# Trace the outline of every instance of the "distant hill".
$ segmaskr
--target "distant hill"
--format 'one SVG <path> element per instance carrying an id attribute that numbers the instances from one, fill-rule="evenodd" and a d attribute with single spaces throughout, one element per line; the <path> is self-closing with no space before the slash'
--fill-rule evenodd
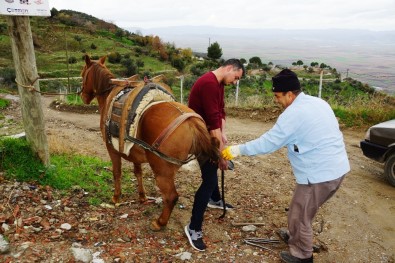
<path id="1" fill-rule="evenodd" d="M 395 93 L 395 75 L 392 71 L 395 67 L 395 31 L 384 31 L 380 32 L 364 30 L 342 30 L 338 29 L 318 30 L 292 30 L 270 29 L 249 29 L 225 28 L 202 26 L 176 26 L 178 27 L 155 28 L 144 29 L 140 28 L 127 28 L 132 32 L 139 30 L 144 34 L 158 35 L 164 40 L 175 44 L 180 47 L 189 47 L 198 52 L 206 52 L 209 43 L 218 42 L 222 49 L 224 58 L 235 57 L 240 57 L 248 59 L 253 56 L 258 56 L 266 63 L 270 61 L 276 64 L 289 65 L 293 62 L 300 59 L 307 64 L 315 61 L 329 64 L 343 74 L 367 83 L 373 86 L 385 89 L 390 93 Z"/>

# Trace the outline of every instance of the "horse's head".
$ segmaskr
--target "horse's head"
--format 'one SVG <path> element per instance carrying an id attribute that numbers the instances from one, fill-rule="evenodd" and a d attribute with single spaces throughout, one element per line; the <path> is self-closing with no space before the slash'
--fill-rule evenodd
<path id="1" fill-rule="evenodd" d="M 81 98 L 85 104 L 90 104 L 93 99 L 98 95 L 100 95 L 109 90 L 106 88 L 109 84 L 108 78 L 110 80 L 113 76 L 104 64 L 105 62 L 106 56 L 101 57 L 99 60 L 95 61 L 90 59 L 89 55 L 85 55 L 85 64 L 83 68 L 81 73 L 82 79 L 82 89 L 80 94 Z"/>

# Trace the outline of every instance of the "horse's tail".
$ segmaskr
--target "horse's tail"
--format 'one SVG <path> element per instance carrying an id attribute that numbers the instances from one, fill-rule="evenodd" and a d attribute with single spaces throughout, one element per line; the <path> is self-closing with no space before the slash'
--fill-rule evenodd
<path id="1" fill-rule="evenodd" d="M 217 162 L 220 156 L 219 149 L 219 142 L 217 138 L 211 136 L 207 130 L 206 126 L 203 121 L 197 118 L 190 118 L 192 125 L 191 129 L 193 134 L 193 138 L 192 145 L 190 153 L 196 156 L 200 164 L 204 163 L 205 161 L 210 160 Z"/>

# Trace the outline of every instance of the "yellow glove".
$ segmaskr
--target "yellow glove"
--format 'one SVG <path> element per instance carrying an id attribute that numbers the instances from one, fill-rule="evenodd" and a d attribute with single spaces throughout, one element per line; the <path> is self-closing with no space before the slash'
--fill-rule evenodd
<path id="1" fill-rule="evenodd" d="M 223 150 L 221 154 L 223 159 L 227 160 L 231 160 L 236 157 L 240 155 L 241 155 L 240 152 L 239 145 L 235 145 L 233 146 L 229 146 Z"/>

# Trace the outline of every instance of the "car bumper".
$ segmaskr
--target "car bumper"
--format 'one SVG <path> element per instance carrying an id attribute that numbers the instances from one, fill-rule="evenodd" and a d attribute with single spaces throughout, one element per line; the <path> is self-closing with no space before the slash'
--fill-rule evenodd
<path id="1" fill-rule="evenodd" d="M 362 150 L 364 155 L 369 158 L 373 159 L 379 162 L 384 162 L 385 160 L 385 155 L 389 148 L 387 147 L 372 143 L 369 142 L 364 140 L 360 142 L 360 146 Z"/>

